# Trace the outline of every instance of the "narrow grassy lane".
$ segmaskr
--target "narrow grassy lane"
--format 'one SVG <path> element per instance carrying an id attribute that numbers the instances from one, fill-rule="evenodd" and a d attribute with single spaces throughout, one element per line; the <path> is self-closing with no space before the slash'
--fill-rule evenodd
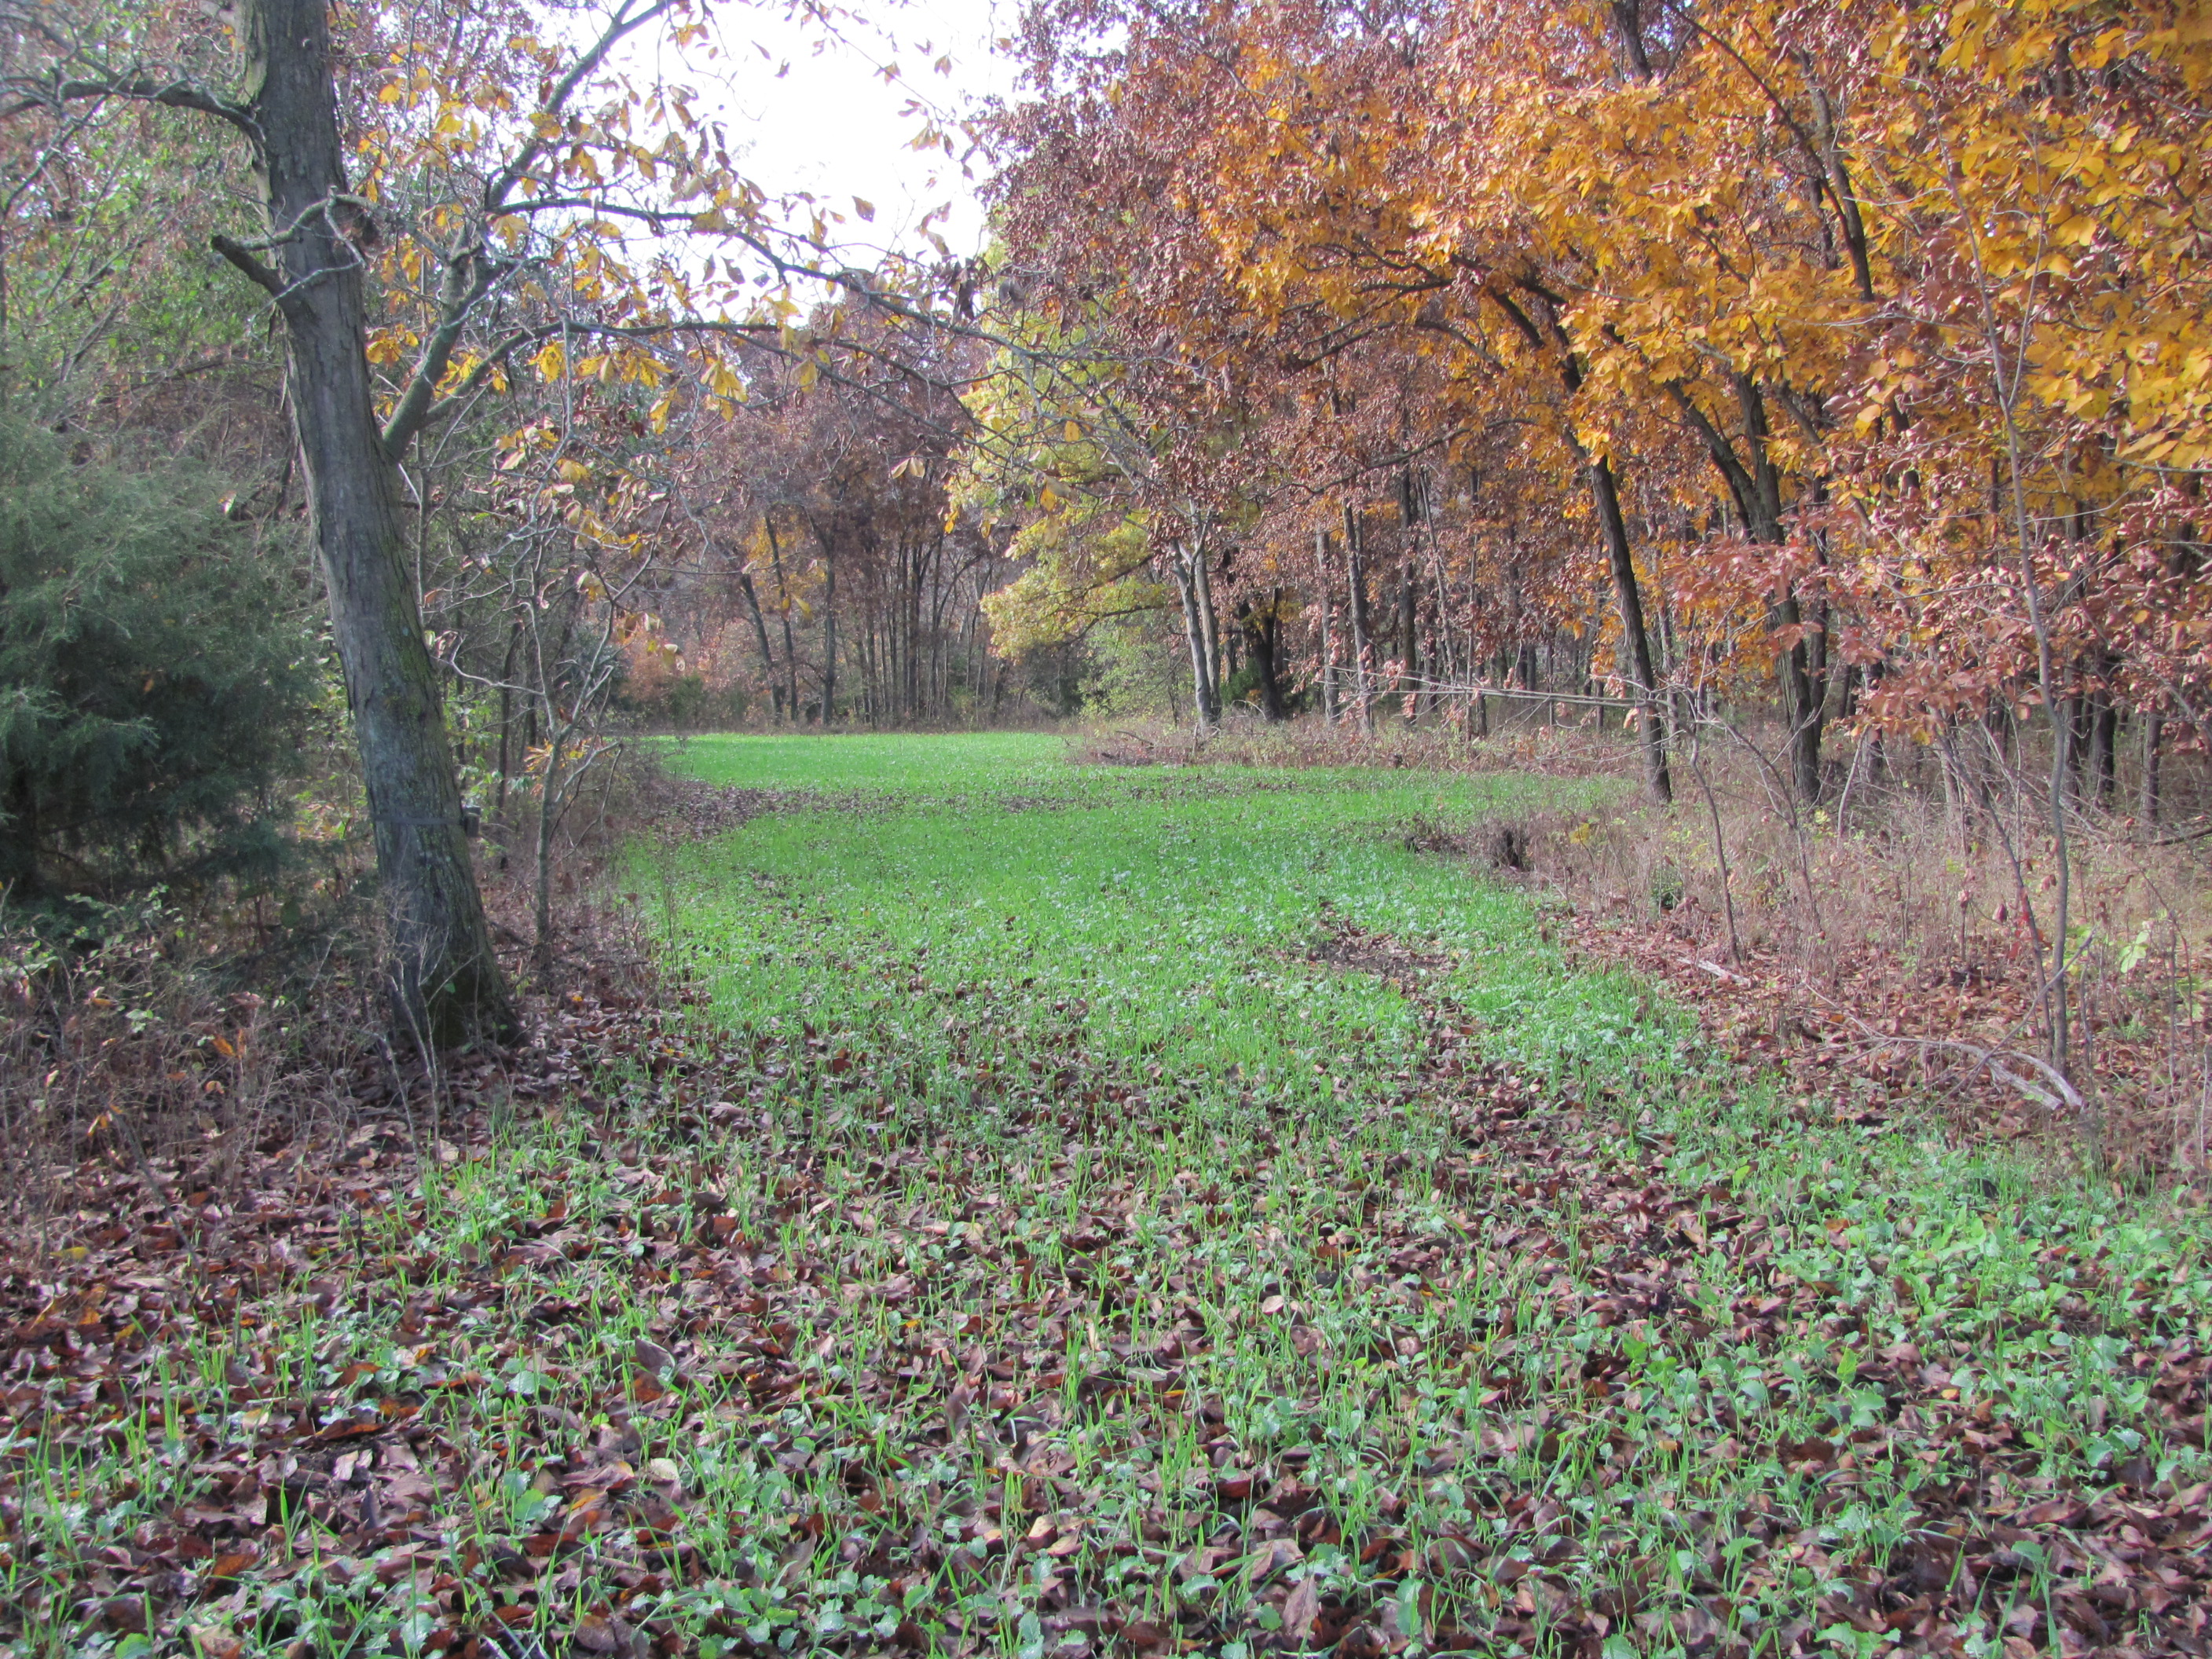
<path id="1" fill-rule="evenodd" d="M 499 1099 L 466 1120 L 358 1132 L 331 1168 L 270 1165 L 263 1190 L 181 1212 L 126 1174 L 14 1276 L 0 1486 L 10 1646 L 20 1652 L 551 1655 L 1287 1653 L 2064 1655 L 2207 1650 L 2206 1388 L 2212 1297 L 2200 1217 L 1944 1141 L 1918 1122 L 1790 1099 L 1698 1053 L 1689 1019 L 1627 978 L 1567 972 L 1530 902 L 1441 846 L 1498 812 L 1605 809 L 1595 786 L 1410 774 L 1071 768 L 1048 738 L 695 738 L 676 761 L 758 812 L 726 834 L 641 842 L 628 875 L 685 997 L 642 1043 L 545 1110 Z"/>
<path id="2" fill-rule="evenodd" d="M 788 744 L 741 738 L 694 745 L 687 764 L 726 782 L 786 781 L 811 764 L 837 805 L 768 817 L 661 871 L 666 924 L 727 1021 L 790 1067 L 761 1092 L 763 1143 L 737 1189 L 767 1194 L 794 1166 L 823 1194 L 807 1220 L 741 1210 L 741 1226 L 845 1274 L 825 1354 L 836 1392 L 868 1401 L 884 1451 L 865 1480 L 917 1554 L 861 1558 L 953 1572 L 986 1626 L 1032 1644 L 1094 1641 L 1101 1620 L 1164 1641 L 1719 1649 L 2160 1643 L 2196 1638 L 2206 1279 L 2195 1229 L 1942 1144 L 1909 1122 L 1842 1121 L 1702 1067 L 1680 1020 L 1621 980 L 1571 976 L 1535 935 L 1527 902 L 1407 842 L 1527 805 L 1541 784 L 1352 774 L 1074 772 L 1018 738 Z M 2172 1560 L 2115 1594 L 2094 1537 L 2118 1528 Z"/>

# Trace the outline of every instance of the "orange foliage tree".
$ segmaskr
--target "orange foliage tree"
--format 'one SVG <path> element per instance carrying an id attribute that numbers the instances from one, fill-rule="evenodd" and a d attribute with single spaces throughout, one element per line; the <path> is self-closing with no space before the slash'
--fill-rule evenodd
<path id="1" fill-rule="evenodd" d="M 1000 214 L 1021 306 L 1097 318 L 1090 349 L 1177 370 L 1237 418 L 1225 465 L 1274 561 L 1238 558 L 1272 582 L 1311 546 L 1297 578 L 1310 659 L 1366 652 L 1376 677 L 1419 654 L 1392 637 L 1377 658 L 1363 571 L 1326 544 L 1376 520 L 1410 554 L 1413 629 L 1462 688 L 1506 678 L 1497 655 L 1446 648 L 1526 628 L 1515 610 L 1540 596 L 1554 625 L 1602 628 L 1606 668 L 1637 706 L 1652 793 L 1666 794 L 1667 698 L 1772 685 L 1796 793 L 1808 802 L 1835 785 L 1823 734 L 1838 720 L 1931 741 L 1978 717 L 2046 720 L 2059 787 L 2111 797 L 2120 720 L 2135 720 L 2150 758 L 2174 722 L 2202 748 L 2212 701 L 2201 532 L 2211 374 L 2203 194 L 2212 20 L 2196 0 L 2148 7 L 2071 0 L 1910 9 L 1883 3 L 1548 0 L 1153 8 L 1070 0 L 1035 9 L 1028 35 L 1038 95 L 1007 117 Z"/>

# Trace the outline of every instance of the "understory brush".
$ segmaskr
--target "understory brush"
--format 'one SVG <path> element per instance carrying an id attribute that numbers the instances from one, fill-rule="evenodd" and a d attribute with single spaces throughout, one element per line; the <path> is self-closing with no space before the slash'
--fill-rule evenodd
<path id="1" fill-rule="evenodd" d="M 306 1147 L 350 1130 L 362 1113 L 398 1105 L 431 1134 L 442 1106 L 459 1099 L 453 1056 L 423 1053 L 392 1026 L 378 968 L 382 954 L 370 851 L 342 781 L 315 792 L 340 800 L 300 814 L 301 848 L 274 876 L 172 890 L 156 887 L 114 902 L 82 896 L 35 910 L 0 907 L 0 1158 L 9 1177 L 0 1213 L 33 1227 L 48 1211 L 65 1210 L 87 1159 L 145 1171 L 149 1158 L 220 1157 L 216 1188 L 259 1146 L 295 1141 Z M 554 847 L 556 957 L 550 971 L 532 963 L 534 860 L 495 840 L 482 844 L 479 872 L 496 942 L 523 994 L 526 1028 L 540 1036 L 568 990 L 623 1000 L 641 997 L 651 975 L 635 914 L 611 893 L 606 874 L 623 837 L 670 786 L 658 774 L 607 767 L 604 787 L 571 812 Z M 458 1057 L 462 1073 L 532 1072 L 534 1036 L 512 1054 L 469 1053 Z"/>
<path id="2" fill-rule="evenodd" d="M 2033 1135 L 2125 1181 L 2208 1190 L 2207 1105 L 2212 1098 L 2212 872 L 2204 840 L 2077 803 L 2069 811 L 2066 874 L 2070 884 L 2063 980 L 2051 978 L 2060 861 L 2033 769 L 1986 767 L 1978 791 L 1943 790 L 1936 759 L 1848 763 L 1849 784 L 1825 805 L 1805 810 L 1779 798 L 1765 761 L 1747 744 L 1706 745 L 1697 769 L 1678 766 L 1678 804 L 1665 811 L 1623 800 L 1608 811 L 1554 818 L 1528 837 L 1526 868 L 1569 903 L 1584 946 L 1632 964 L 1701 1006 L 1717 1035 L 1745 1058 L 1779 1067 L 1843 1110 L 1912 1098 L 1942 1103 L 1962 1136 Z M 2063 994 L 2069 1041 L 2053 1048 L 2054 1005 Z"/>

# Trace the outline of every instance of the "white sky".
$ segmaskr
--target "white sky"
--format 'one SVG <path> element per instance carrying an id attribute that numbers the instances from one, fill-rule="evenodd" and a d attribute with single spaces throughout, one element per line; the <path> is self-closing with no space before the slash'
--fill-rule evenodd
<path id="1" fill-rule="evenodd" d="M 994 46 L 1014 28 L 1019 0 L 914 0 L 902 6 L 854 0 L 861 21 L 842 25 L 842 40 L 826 39 L 819 27 L 791 24 L 767 11 L 723 10 L 724 39 L 732 44 L 756 40 L 774 55 L 771 60 L 749 47 L 726 61 L 729 103 L 723 111 L 733 143 L 746 147 L 740 166 L 771 197 L 792 191 L 810 191 L 847 217 L 843 231 L 856 254 L 869 249 L 926 251 L 917 227 L 932 208 L 950 208 L 932 224 L 957 256 L 980 249 L 983 220 L 975 197 L 989 170 L 981 155 L 969 155 L 965 179 L 959 157 L 910 148 L 925 118 L 903 112 L 918 99 L 928 104 L 964 151 L 956 123 L 981 97 L 1014 90 L 1014 66 Z M 857 196 L 876 209 L 873 222 L 862 222 L 853 208 Z M 887 84 L 880 70 L 895 64 L 900 79 Z M 934 67 L 941 57 L 951 59 L 949 75 Z"/>

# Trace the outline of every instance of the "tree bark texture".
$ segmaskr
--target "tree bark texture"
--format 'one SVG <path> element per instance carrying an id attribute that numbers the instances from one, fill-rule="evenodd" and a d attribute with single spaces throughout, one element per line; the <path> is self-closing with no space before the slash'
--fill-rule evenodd
<path id="1" fill-rule="evenodd" d="M 249 59 L 249 107 L 261 134 L 258 156 L 272 244 L 274 294 L 286 328 L 289 394 L 372 822 L 387 930 L 389 988 L 398 1018 L 421 1042 L 442 1046 L 483 1036 L 509 1038 L 516 1028 L 512 1004 L 495 956 L 464 831 L 459 793 L 443 716 L 439 675 L 423 636 L 416 589 L 405 563 L 396 459 L 386 452 L 376 419 L 365 345 L 364 248 L 375 234 L 368 210 L 349 195 L 337 117 L 331 44 L 324 0 L 247 0 L 244 20 Z"/>

